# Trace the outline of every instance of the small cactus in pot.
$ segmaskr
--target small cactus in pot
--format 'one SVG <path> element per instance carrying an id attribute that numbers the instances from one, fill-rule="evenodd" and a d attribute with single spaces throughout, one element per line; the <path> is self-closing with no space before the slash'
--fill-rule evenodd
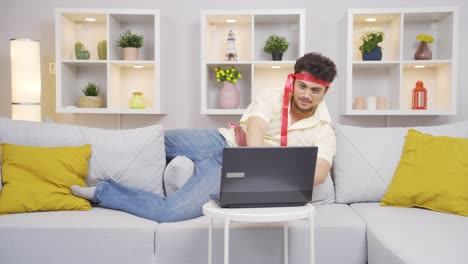
<path id="1" fill-rule="evenodd" d="M 107 58 L 107 42 L 106 40 L 103 40 L 99 41 L 97 46 L 98 50 L 98 56 L 99 60 L 106 60 Z"/>
<path id="2" fill-rule="evenodd" d="M 74 47 L 75 51 L 76 58 L 80 60 L 87 60 L 90 58 L 90 54 L 89 51 L 85 50 L 84 44 L 82 42 L 78 41 L 79 42 L 76 42 Z"/>

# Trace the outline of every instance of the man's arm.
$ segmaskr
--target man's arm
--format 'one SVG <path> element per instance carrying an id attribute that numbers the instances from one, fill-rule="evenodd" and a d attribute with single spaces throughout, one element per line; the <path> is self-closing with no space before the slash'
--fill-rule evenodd
<path id="1" fill-rule="evenodd" d="M 246 136 L 247 146 L 264 146 L 264 135 L 266 131 L 267 127 L 267 125 L 266 121 L 261 118 L 254 116 L 252 116 L 248 118 L 247 123 L 247 127 Z"/>
<path id="2" fill-rule="evenodd" d="M 331 167 L 330 163 L 326 160 L 321 158 L 317 158 L 316 171 L 315 170 L 314 186 L 315 186 L 324 182 L 331 168 Z"/>

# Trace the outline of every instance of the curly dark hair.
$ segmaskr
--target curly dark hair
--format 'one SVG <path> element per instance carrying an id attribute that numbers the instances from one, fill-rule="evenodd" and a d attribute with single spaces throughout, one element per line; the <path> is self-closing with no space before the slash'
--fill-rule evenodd
<path id="1" fill-rule="evenodd" d="M 305 71 L 309 73 L 315 77 L 320 79 L 331 83 L 333 81 L 337 74 L 336 66 L 334 62 L 328 58 L 319 53 L 315 52 L 310 52 L 312 53 L 307 53 L 296 61 L 294 68 L 295 73 L 299 73 Z"/>

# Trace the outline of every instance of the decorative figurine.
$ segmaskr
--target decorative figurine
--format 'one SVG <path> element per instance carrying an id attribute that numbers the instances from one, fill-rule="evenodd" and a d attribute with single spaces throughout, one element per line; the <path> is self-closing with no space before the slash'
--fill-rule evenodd
<path id="1" fill-rule="evenodd" d="M 234 34 L 231 29 L 228 34 L 226 51 L 225 54 L 225 61 L 237 61 L 237 52 L 235 42 L 235 34 Z"/>
<path id="2" fill-rule="evenodd" d="M 423 86 L 423 82 L 419 80 L 416 83 L 416 87 L 413 89 L 412 94 L 412 109 L 417 110 L 426 110 L 427 108 L 427 91 L 425 87 Z"/>

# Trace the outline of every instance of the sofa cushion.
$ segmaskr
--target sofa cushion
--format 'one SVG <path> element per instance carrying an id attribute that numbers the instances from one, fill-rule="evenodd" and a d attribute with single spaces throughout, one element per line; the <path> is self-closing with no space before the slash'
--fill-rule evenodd
<path id="1" fill-rule="evenodd" d="M 66 211 L 23 213 L 0 216 L 0 263 L 54 263 L 81 264 L 85 263 L 140 264 L 153 264 L 155 260 L 154 251 L 154 240 L 157 223 L 118 211 L 100 208 L 94 208 L 89 211 Z"/>
<path id="2" fill-rule="evenodd" d="M 337 150 L 332 169 L 335 187 L 335 199 L 337 203 L 372 202 L 377 202 L 381 200 L 387 189 L 392 179 L 401 156 L 404 142 L 408 129 L 400 127 L 372 128 L 357 127 L 334 124 L 337 144 Z M 421 127 L 414 127 L 415 130 L 434 135 L 443 135 L 455 137 L 468 137 L 468 121 L 445 125 Z"/>
<path id="3" fill-rule="evenodd" d="M 335 193 L 333 181 L 330 172 L 326 177 L 324 182 L 318 185 L 314 186 L 313 191 L 312 197 L 312 201 L 311 202 L 316 205 L 331 204 L 335 202 Z"/>
<path id="4" fill-rule="evenodd" d="M 407 134 L 402 156 L 390 185 L 381 202 L 381 205 L 397 206 L 404 207 L 420 207 L 442 212 L 458 214 L 468 216 L 468 163 L 466 159 L 468 156 L 468 139 L 442 136 L 437 137 L 410 129 Z"/>
<path id="5" fill-rule="evenodd" d="M 55 147 L 64 146 L 79 146 L 87 144 L 92 145 L 92 153 L 89 163 L 89 174 L 86 180 L 88 185 L 93 186 L 100 180 L 111 180 L 124 185 L 141 189 L 159 194 L 164 196 L 162 179 L 166 161 L 162 126 L 156 125 L 141 128 L 125 130 L 111 130 L 59 124 L 19 121 L 15 121 L 0 117 L 0 143 L 6 143 L 22 145 Z"/>
<path id="6" fill-rule="evenodd" d="M 51 148 L 23 146 L 8 144 L 1 144 L 3 177 L 4 185 L 0 195 L 0 213 L 15 213 L 37 211 L 78 210 L 87 210 L 91 209 L 89 201 L 72 195 L 70 188 L 73 185 L 86 186 L 85 179 L 88 173 L 88 160 L 91 154 L 91 146 L 87 145 L 80 147 L 57 147 Z"/>
<path id="7" fill-rule="evenodd" d="M 442 263 L 459 264 L 466 263 L 466 246 L 468 242 L 468 218 L 456 215 L 436 212 L 424 209 L 412 208 L 383 207 L 376 203 L 364 203 L 362 204 L 352 204 L 351 206 L 365 222 L 367 227 L 367 235 L 368 255 L 369 263 L 390 264 L 399 264 L 403 263 L 420 264 L 438 264 Z"/>
<path id="8" fill-rule="evenodd" d="M 316 263 L 337 264 L 347 263 L 351 264 L 356 263 L 365 264 L 367 260 L 366 253 L 365 226 L 362 220 L 348 205 L 335 204 L 316 205 L 315 218 L 315 255 Z M 207 263 L 208 253 L 208 218 L 204 216 L 192 220 L 174 223 L 163 223 L 159 225 L 156 238 L 156 250 L 157 264 L 177 264 L 181 263 L 202 264 Z M 232 263 L 267 263 L 276 264 L 283 263 L 283 228 L 281 223 L 250 223 L 230 222 L 230 259 Z M 308 221 L 302 220 L 289 222 L 289 264 L 309 263 L 309 252 Z M 214 219 L 213 232 L 213 263 L 222 263 L 223 258 L 224 224 L 222 220 Z"/>

